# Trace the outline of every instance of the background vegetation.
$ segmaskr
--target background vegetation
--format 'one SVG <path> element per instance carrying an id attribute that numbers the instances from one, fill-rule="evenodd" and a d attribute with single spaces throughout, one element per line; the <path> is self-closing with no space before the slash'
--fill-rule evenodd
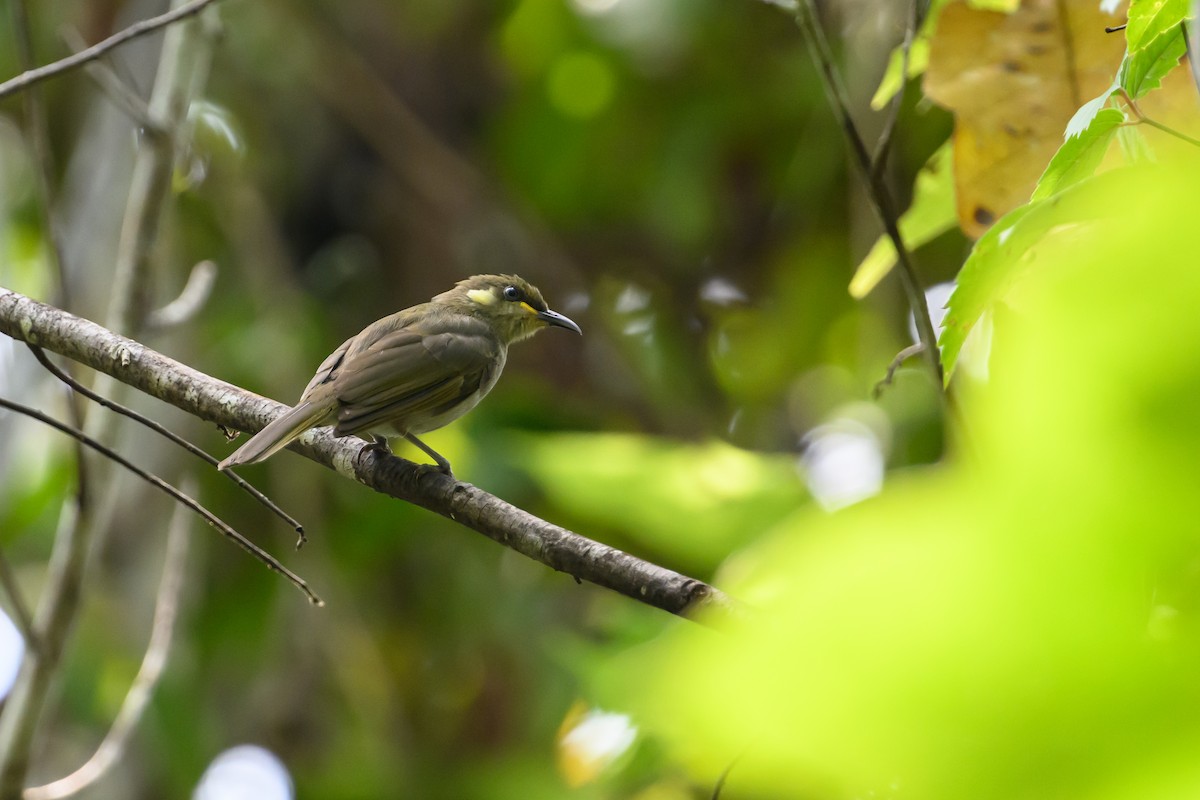
<path id="1" fill-rule="evenodd" d="M 188 65 L 193 86 L 144 296 L 152 309 L 175 297 L 198 261 L 218 265 L 211 296 L 191 321 L 133 335 L 201 371 L 290 402 L 328 351 L 367 323 L 477 272 L 520 272 L 585 329 L 583 339 L 550 333 L 514 350 L 501 385 L 470 417 L 428 437 L 461 477 L 547 519 L 723 588 L 762 612 L 744 629 L 722 635 L 560 575 L 422 510 L 379 496 L 289 453 L 243 473 L 305 524 L 311 541 L 295 553 L 288 529 L 214 473 L 141 431 L 104 421 L 121 451 L 177 483 L 189 474 L 203 502 L 305 577 L 329 603 L 320 610 L 202 525 L 191 531 L 177 627 L 165 672 L 123 758 L 81 797 L 189 797 L 220 752 L 251 742 L 277 755 L 301 798 L 709 797 L 723 780 L 722 797 L 1175 797 L 1196 786 L 1196 467 L 1200 284 L 1194 266 L 1195 154 L 1197 91 L 1184 50 L 1187 3 L 934 2 L 907 57 L 892 56 L 911 22 L 907 4 L 850 0 L 821 7 L 852 105 L 869 145 L 887 126 L 889 96 L 910 69 L 881 182 L 897 200 L 923 288 L 959 277 L 942 345 L 951 390 L 914 358 L 876 400 L 872 389 L 912 337 L 907 306 L 863 183 L 791 11 L 769 3 L 686 0 L 224 2 L 185 29 L 209 53 Z M 49 156 L 38 157 L 25 98 L 0 100 L 0 284 L 93 319 L 106 319 L 134 155 L 151 135 L 81 70 L 41 85 Z M 29 783 L 49 782 L 86 761 L 120 709 L 147 646 L 172 504 L 121 475 L 117 492 L 97 507 L 108 531 L 94 543 L 83 608 L 37 742 Z M 23 418 L 0 415 L 0 544 L 26 596 L 36 599 L 77 464 L 69 442 Z M 152 2 L 30 3 L 35 63 L 61 58 L 74 31 L 88 43 L 162 9 Z M 0 340 L 0 392 L 66 417 L 62 391 L 23 349 Z M 151 94 L 162 35 L 127 44 L 102 62 L 140 97 Z M 144 397 L 129 401 L 216 454 L 230 449 L 218 431 Z M 0 76 L 24 70 L 18 50 L 0 46 Z M 52 225 L 43 218 L 39 175 L 47 168 Z M 67 292 L 58 280 L 49 230 L 57 231 Z M 20 25 L 4 18 L 0 41 L 17 41 Z"/>

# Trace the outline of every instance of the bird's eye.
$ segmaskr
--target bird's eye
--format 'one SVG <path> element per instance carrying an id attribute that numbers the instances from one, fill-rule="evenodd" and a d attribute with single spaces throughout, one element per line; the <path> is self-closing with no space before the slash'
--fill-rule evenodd
<path id="1" fill-rule="evenodd" d="M 509 286 L 504 289 L 503 294 L 505 299 L 516 302 L 522 298 L 522 293 L 516 286 Z"/>

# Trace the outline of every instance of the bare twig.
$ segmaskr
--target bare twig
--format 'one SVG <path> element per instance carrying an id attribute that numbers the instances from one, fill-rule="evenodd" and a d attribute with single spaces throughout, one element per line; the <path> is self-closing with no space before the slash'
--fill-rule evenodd
<path id="1" fill-rule="evenodd" d="M 50 146 L 46 113 L 41 93 L 36 87 L 25 93 L 26 137 L 33 157 L 38 210 L 48 246 L 47 251 L 53 262 L 52 268 L 58 280 L 58 290 L 62 305 L 71 307 L 71 294 L 59 234 L 54 219 L 51 188 L 54 172 L 53 159 Z M 12 0 L 11 9 L 18 62 L 23 70 L 33 68 L 34 58 L 29 18 L 26 0 Z"/>
<path id="2" fill-rule="evenodd" d="M 850 113 L 849 99 L 834 65 L 833 55 L 818 19 L 813 0 L 802 0 L 794 16 L 808 43 L 813 58 L 818 68 L 826 94 L 853 152 L 855 162 L 869 190 L 868 196 L 874 209 L 895 249 L 902 284 L 915 319 L 919 338 L 925 348 L 924 356 L 940 387 L 944 381 L 935 334 L 925 298 L 910 254 L 898 229 L 898 215 L 887 187 L 880 177 L 874 174 L 871 157 Z"/>
<path id="3" fill-rule="evenodd" d="M 191 320 L 202 308 L 209 298 L 217 276 L 217 267 L 214 261 L 205 260 L 196 264 L 191 271 L 185 284 L 179 295 L 167 304 L 151 312 L 146 319 L 146 328 L 156 330 L 177 327 Z"/>
<path id="4" fill-rule="evenodd" d="M 1200 147 L 1200 141 L 1194 138 L 1161 123 L 1145 115 L 1133 97 L 1124 89 L 1124 88 L 1120 88 L 1115 91 L 1124 101 L 1137 119 L 1139 124 L 1144 124 L 1156 129 L 1196 147 Z"/>
<path id="5" fill-rule="evenodd" d="M 127 470 L 201 516 L 209 524 L 272 570 L 284 576 L 304 594 L 314 606 L 323 606 L 324 602 L 309 589 L 306 582 L 244 536 L 214 515 L 198 502 L 157 476 L 137 466 L 110 448 L 90 437 L 81 431 L 52 418 L 32 408 L 0 397 L 0 406 L 35 419 L 68 435 Z"/>
<path id="6" fill-rule="evenodd" d="M 1193 48 L 1193 38 L 1188 31 L 1190 25 L 1195 24 L 1200 17 L 1195 16 L 1200 12 L 1200 2 L 1192 2 L 1192 20 L 1184 19 L 1181 24 L 1181 30 L 1185 45 L 1185 52 L 1193 82 L 1199 92 L 1200 90 L 1200 48 Z"/>
<path id="7" fill-rule="evenodd" d="M 111 727 L 96 751 L 87 762 L 67 776 L 46 785 L 28 788 L 23 793 L 23 800 L 57 800 L 77 793 L 103 776 L 122 756 L 129 736 L 139 723 L 167 662 L 184 579 L 188 539 L 188 517 L 181 505 L 176 507 L 169 526 L 164 567 L 156 599 L 150 639 L 139 670 Z M 183 485 L 186 494 L 195 494 L 195 480 L 188 477 Z"/>
<path id="8" fill-rule="evenodd" d="M 887 116 L 872 155 L 871 181 L 881 181 L 890 151 L 895 129 L 907 90 L 909 64 L 912 44 L 921 23 L 920 0 L 910 0 L 910 12 L 901 46 L 900 84 L 889 105 Z"/>
<path id="9" fill-rule="evenodd" d="M 21 592 L 11 565 L 1 549 L 0 552 L 0 584 L 9 598 L 13 612 L 12 617 L 25 642 L 25 646 L 36 650 L 38 646 L 38 640 L 33 623 L 32 616 Z"/>
<path id="10" fill-rule="evenodd" d="M 138 127 L 158 130 L 157 122 L 151 117 L 146 101 L 107 64 L 98 60 L 85 65 L 85 70 L 89 77 L 93 79 L 115 105 L 127 114 Z M 78 32 L 71 28 L 64 28 L 61 33 L 63 40 L 71 50 L 77 53 L 87 48 L 86 43 Z"/>
<path id="11" fill-rule="evenodd" d="M 43 349 L 35 345 L 29 345 L 30 350 L 41 365 L 59 380 L 76 392 L 100 405 L 137 422 L 162 436 L 213 466 L 218 465 L 218 460 L 194 444 L 164 426 L 125 406 L 102 396 L 84 386 L 54 364 L 46 355 Z M 306 541 L 302 525 L 259 491 L 243 479 L 228 471 L 221 471 L 237 485 L 293 528 L 298 535 L 297 549 Z"/>
<path id="12" fill-rule="evenodd" d="M 0 84 L 0 99 L 41 81 L 57 76 L 99 58 L 109 51 L 130 41 L 198 13 L 216 0 L 192 0 L 158 16 L 137 22 L 96 44 L 70 56 L 51 63 L 25 72 Z"/>
<path id="13" fill-rule="evenodd" d="M 618 592 L 646 604 L 712 625 L 727 622 L 746 614 L 742 606 L 716 588 L 589 539 L 543 520 L 475 487 L 401 459 L 363 451 L 362 441 L 334 438 L 328 428 L 306 433 L 292 449 L 377 491 L 434 511 L 552 568 Z M 287 407 L 209 376 L 91 322 L 10 291 L 0 290 L 0 333 L 37 344 L 93 368 L 201 418 L 238 430 L 255 431 Z"/>
<path id="14" fill-rule="evenodd" d="M 55 538 L 49 572 L 34 619 L 42 648 L 36 654 L 27 651 L 11 693 L 0 713 L 0 800 L 17 800 L 23 788 L 39 718 L 79 608 L 87 556 L 105 528 L 87 500 L 88 484 L 84 469 L 86 461 L 79 457 L 79 486 L 74 506 L 65 507 Z M 156 237 L 164 190 L 154 192 L 155 184 L 169 186 L 172 138 L 147 127 L 135 163 L 118 256 L 146 254 Z M 43 68 L 30 70 L 0 86 L 0 97 L 89 62 L 126 41 L 201 11 L 213 0 L 172 0 L 171 12 L 136 24 L 93 47 Z M 178 25 L 165 35 L 149 109 L 165 130 L 171 130 L 184 111 L 183 93 L 176 90 L 176 75 L 192 76 L 198 71 L 182 67 L 185 41 Z M 111 317 L 118 328 L 128 330 L 141 320 L 139 301 L 143 296 L 145 272 L 115 270 Z M 88 439 L 94 442 L 111 434 L 111 430 L 98 430 Z M 150 224 L 129 224 L 136 219 L 148 220 Z"/>
<path id="15" fill-rule="evenodd" d="M 1127 24 L 1122 24 L 1115 26 L 1106 26 L 1104 29 L 1107 34 L 1110 34 L 1126 30 Z"/>
<path id="16" fill-rule="evenodd" d="M 115 330 L 134 333 L 143 326 L 148 311 L 151 284 L 150 254 L 157 237 L 171 183 L 170 178 L 175 156 L 175 136 L 179 125 L 185 117 L 190 94 L 208 70 L 207 36 L 187 37 L 188 26 L 177 26 L 167 30 L 148 106 L 148 114 L 157 127 L 147 130 L 135 158 L 126 208 L 118 241 L 112 296 L 107 318 L 109 326 Z M 194 6 L 199 0 L 180 4 L 176 2 L 177 10 Z"/>
<path id="17" fill-rule="evenodd" d="M 922 352 L 924 345 L 919 342 L 902 349 L 893 359 L 887 368 L 885 377 L 876 384 L 873 390 L 873 395 L 876 400 L 881 396 L 884 389 L 892 384 L 895 373 L 903 363 L 909 358 Z"/>
<path id="18" fill-rule="evenodd" d="M 0 711 L 0 800 L 19 800 L 29 762 L 30 750 L 40 712 L 57 670 L 78 605 L 87 551 L 88 533 L 92 524 L 92 504 L 88 501 L 83 459 L 76 457 L 79 465 L 78 483 L 73 504 L 65 504 L 57 528 L 46 581 L 33 620 L 38 648 L 26 648 L 16 680 Z"/>

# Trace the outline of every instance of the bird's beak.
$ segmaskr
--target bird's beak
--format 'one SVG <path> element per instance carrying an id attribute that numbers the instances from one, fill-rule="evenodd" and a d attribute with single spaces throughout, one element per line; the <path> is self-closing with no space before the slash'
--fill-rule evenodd
<path id="1" fill-rule="evenodd" d="M 576 323 L 567 317 L 554 311 L 548 309 L 546 310 L 537 312 L 536 317 L 551 326 L 556 326 L 571 330 L 581 335 L 582 331 Z"/>

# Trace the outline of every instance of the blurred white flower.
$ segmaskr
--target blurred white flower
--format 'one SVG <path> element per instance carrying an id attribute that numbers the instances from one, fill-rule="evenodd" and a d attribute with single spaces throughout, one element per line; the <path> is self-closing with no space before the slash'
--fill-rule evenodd
<path id="1" fill-rule="evenodd" d="M 294 794 L 291 777 L 286 768 L 277 756 L 258 745 L 239 745 L 223 752 L 214 759 L 204 773 L 193 795 L 193 800 L 293 800 Z"/>

